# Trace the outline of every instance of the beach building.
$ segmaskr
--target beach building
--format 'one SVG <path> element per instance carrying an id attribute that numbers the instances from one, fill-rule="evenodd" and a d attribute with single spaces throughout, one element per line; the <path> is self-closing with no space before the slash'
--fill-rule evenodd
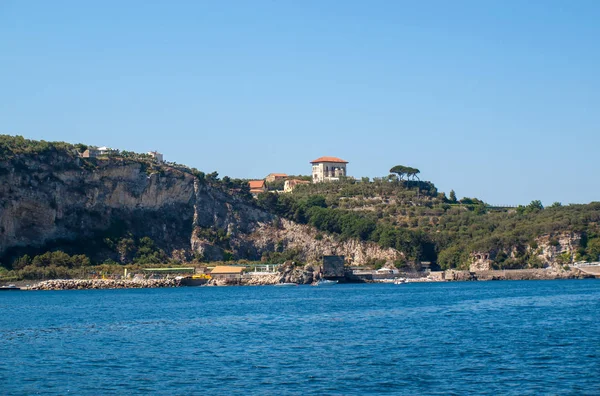
<path id="1" fill-rule="evenodd" d="M 265 181 L 269 183 L 284 179 L 288 177 L 288 175 L 284 173 L 270 173 L 270 174 L 266 176 Z"/>
<path id="2" fill-rule="evenodd" d="M 267 190 L 265 180 L 253 180 L 248 182 L 250 189 L 250 193 L 254 195 L 258 195 L 259 193 L 266 192 Z"/>
<path id="3" fill-rule="evenodd" d="M 343 177 L 347 177 L 346 166 L 349 162 L 336 157 L 331 157 L 325 156 L 312 161 L 311 160 L 312 168 L 312 179 L 313 183 L 329 181 L 336 181 Z"/>
<path id="4" fill-rule="evenodd" d="M 157 278 L 167 278 L 171 276 L 181 275 L 188 274 L 195 274 L 195 267 L 176 267 L 174 268 L 146 268 L 142 269 L 143 273 L 148 277 Z M 126 272 L 125 275 L 126 278 Z"/>
<path id="5" fill-rule="evenodd" d="M 242 272 L 245 270 L 245 267 L 233 266 L 216 266 L 211 272 L 210 274 L 213 279 L 225 279 L 229 280 L 234 279 L 241 279 Z"/>
<path id="6" fill-rule="evenodd" d="M 293 191 L 293 189 L 299 185 L 311 184 L 309 183 L 311 182 L 304 180 L 293 179 L 291 180 L 286 180 L 284 184 L 284 192 L 288 193 L 292 191 Z"/>
<path id="7" fill-rule="evenodd" d="M 261 265 L 256 265 L 253 270 L 254 271 L 247 272 L 247 275 L 271 275 L 277 272 L 278 270 L 281 266 L 281 264 L 259 264 Z"/>

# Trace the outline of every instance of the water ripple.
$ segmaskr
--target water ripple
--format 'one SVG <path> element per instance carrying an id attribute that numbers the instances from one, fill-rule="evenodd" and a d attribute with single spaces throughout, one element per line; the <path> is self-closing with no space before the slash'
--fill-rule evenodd
<path id="1" fill-rule="evenodd" d="M 190 394 L 340 395 L 359 394 L 564 394 L 600 394 L 600 356 L 597 335 L 600 330 L 600 281 L 505 282 L 390 285 L 340 285 L 330 288 L 299 287 L 290 289 L 266 287 L 208 288 L 11 293 L 1 298 L 0 330 L 3 354 L 0 364 L 0 384 L 5 394 Z"/>

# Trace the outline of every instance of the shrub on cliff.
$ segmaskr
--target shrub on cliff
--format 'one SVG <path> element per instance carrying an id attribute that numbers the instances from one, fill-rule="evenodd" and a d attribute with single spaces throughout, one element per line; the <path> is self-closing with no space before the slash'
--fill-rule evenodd
<path id="1" fill-rule="evenodd" d="M 47 252 L 43 254 L 35 256 L 32 258 L 27 255 L 17 258 L 13 263 L 13 269 L 19 270 L 29 266 L 37 268 L 54 267 L 76 268 L 90 266 L 91 264 L 89 257 L 82 255 L 69 255 L 61 251 L 55 251 L 51 252 Z"/>

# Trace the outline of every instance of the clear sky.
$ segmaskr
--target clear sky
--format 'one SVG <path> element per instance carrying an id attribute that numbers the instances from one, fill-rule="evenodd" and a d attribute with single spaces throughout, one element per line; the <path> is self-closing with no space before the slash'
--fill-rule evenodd
<path id="1" fill-rule="evenodd" d="M 600 1 L 573 0 L 375 1 L 324 0 L 306 1 L 124 1 L 0 0 L 0 132 L 35 139 L 80 142 L 142 152 L 159 149 L 166 159 L 230 177 L 261 178 L 272 172 L 307 175 L 311 169 L 309 161 L 321 156 L 337 156 L 349 161 L 348 173 L 354 177 L 387 175 L 391 167 L 399 163 L 421 169 L 421 179 L 433 181 L 442 192 L 454 189 L 459 197 L 474 196 L 494 204 L 525 204 L 537 198 L 547 205 L 553 202 L 582 203 L 600 199 Z"/>

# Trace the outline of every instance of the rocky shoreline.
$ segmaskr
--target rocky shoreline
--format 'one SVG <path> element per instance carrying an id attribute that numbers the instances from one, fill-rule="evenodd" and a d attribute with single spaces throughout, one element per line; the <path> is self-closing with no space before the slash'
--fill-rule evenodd
<path id="1" fill-rule="evenodd" d="M 452 270 L 445 271 L 442 276 L 436 277 L 426 276 L 406 278 L 407 282 L 450 282 L 473 281 L 518 280 L 549 280 L 594 278 L 577 270 L 565 271 L 559 271 L 543 269 L 526 269 L 528 270 L 484 271 L 477 271 L 473 272 Z M 22 290 L 72 290 L 105 289 L 186 287 L 177 279 L 56 279 L 42 281 L 33 285 L 22 286 Z M 321 279 L 320 274 L 312 266 L 308 265 L 303 268 L 284 267 L 282 271 L 270 274 L 245 275 L 240 279 L 211 279 L 205 286 L 262 286 L 275 285 L 281 283 L 295 283 L 301 285 L 311 284 Z M 392 279 L 382 280 L 360 281 L 353 278 L 346 281 L 350 283 L 388 283 L 393 281 Z"/>

